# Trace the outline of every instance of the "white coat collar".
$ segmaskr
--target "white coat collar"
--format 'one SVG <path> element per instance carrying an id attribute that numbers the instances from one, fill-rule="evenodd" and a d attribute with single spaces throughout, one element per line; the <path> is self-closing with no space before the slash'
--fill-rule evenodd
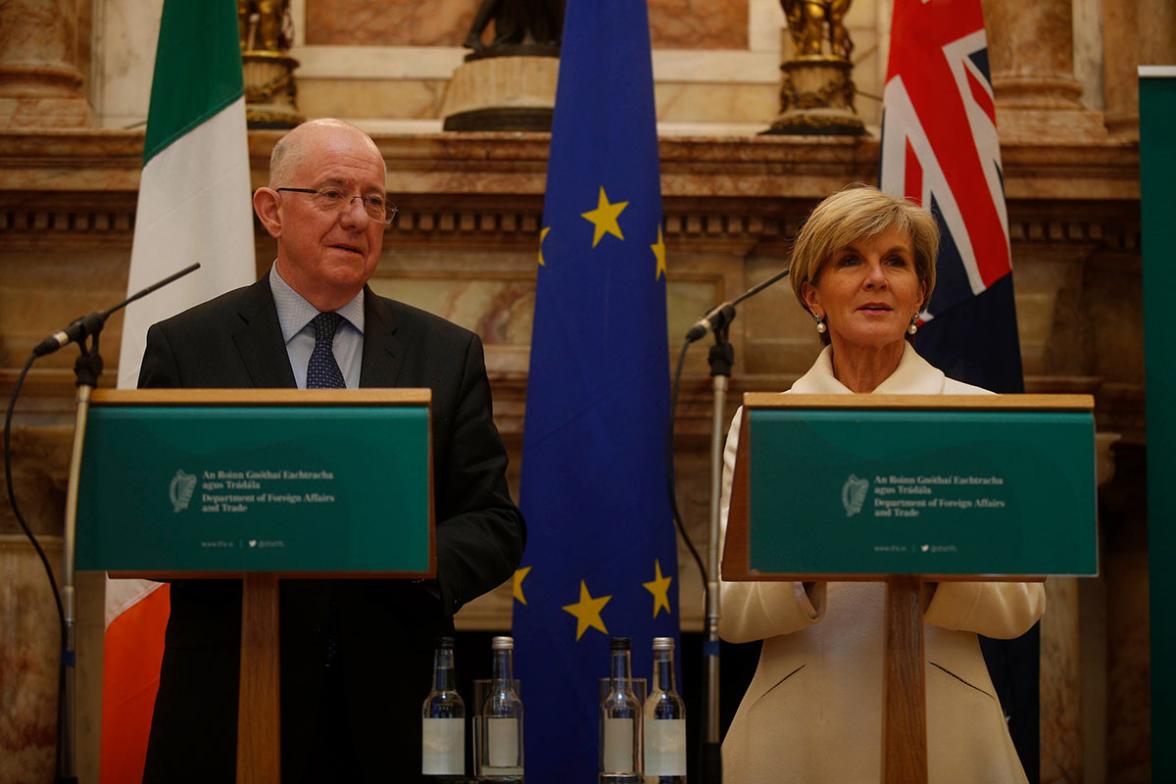
<path id="1" fill-rule="evenodd" d="M 897 369 L 875 389 L 874 394 L 927 394 L 936 395 L 944 393 L 945 374 L 921 358 L 907 341 Z M 850 390 L 835 378 L 833 370 L 831 346 L 826 346 L 810 369 L 794 383 L 789 392 L 808 394 L 852 394 Z"/>

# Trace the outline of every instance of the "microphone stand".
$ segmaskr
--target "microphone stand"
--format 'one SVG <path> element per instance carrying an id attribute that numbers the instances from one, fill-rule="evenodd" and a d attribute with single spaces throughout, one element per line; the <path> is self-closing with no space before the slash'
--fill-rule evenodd
<path id="1" fill-rule="evenodd" d="M 722 770 L 720 731 L 720 644 L 718 632 L 720 615 L 720 568 L 721 496 L 725 434 L 725 404 L 734 358 L 734 348 L 729 339 L 729 327 L 736 314 L 735 306 L 787 276 L 790 272 L 787 268 L 753 287 L 735 299 L 716 307 L 688 333 L 687 341 L 696 340 L 710 330 L 715 338 L 708 355 L 713 392 L 711 442 L 711 493 L 707 577 L 706 637 L 703 652 L 706 682 L 702 761 L 702 781 L 706 784 L 722 784 Z"/>
<path id="2" fill-rule="evenodd" d="M 100 325 L 91 334 L 89 347 L 84 336 L 79 342 L 81 352 L 74 365 L 77 386 L 75 427 L 68 479 L 62 554 L 61 590 L 64 615 L 64 638 L 62 642 L 62 673 L 59 700 L 60 720 L 62 724 L 61 744 L 58 750 L 58 762 L 62 782 L 75 782 L 76 652 L 76 602 L 75 569 L 78 486 L 91 391 L 96 386 L 104 365 L 99 350 Z"/>
<path id="3" fill-rule="evenodd" d="M 78 489 L 91 394 L 103 370 L 103 361 L 99 352 L 99 339 L 106 320 L 113 314 L 138 299 L 196 270 L 200 265 L 196 263 L 144 289 L 109 309 L 80 318 L 64 330 L 38 347 L 38 354 L 43 355 L 76 340 L 81 350 L 74 367 L 77 389 L 75 427 L 68 480 L 62 555 L 61 594 L 64 615 L 59 702 L 58 706 L 61 742 L 57 752 L 58 780 L 63 783 L 77 781 L 75 769 L 76 683 L 76 603 L 75 570 Z M 48 348 L 48 341 L 56 341 L 56 345 Z"/>
<path id="4" fill-rule="evenodd" d="M 720 643 L 718 633 L 720 610 L 719 544 L 721 516 L 720 500 L 722 483 L 726 394 L 734 360 L 734 349 L 729 340 L 729 319 L 713 331 L 714 343 L 710 348 L 708 356 L 713 392 L 711 442 L 711 493 L 708 553 L 708 582 L 704 655 L 706 679 L 706 708 L 702 764 L 703 781 L 707 784 L 721 784 L 722 770 L 720 733 Z"/>

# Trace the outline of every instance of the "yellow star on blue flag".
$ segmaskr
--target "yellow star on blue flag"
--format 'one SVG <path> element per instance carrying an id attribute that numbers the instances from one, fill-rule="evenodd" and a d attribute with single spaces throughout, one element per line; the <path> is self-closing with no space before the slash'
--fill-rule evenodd
<path id="1" fill-rule="evenodd" d="M 613 596 L 592 597 L 584 580 L 580 580 L 580 588 L 579 601 L 562 607 L 564 611 L 572 615 L 577 619 L 576 640 L 580 640 L 588 628 L 594 628 L 604 634 L 609 634 L 601 616 L 601 611 L 611 600 Z"/>
<path id="2" fill-rule="evenodd" d="M 670 601 L 668 595 L 672 577 L 663 576 L 659 560 L 655 559 L 655 578 L 651 581 L 642 583 L 643 587 L 652 594 L 654 600 L 653 615 L 654 619 L 663 608 L 667 613 L 671 613 Z"/>
<path id="3" fill-rule="evenodd" d="M 593 224 L 594 230 L 592 245 L 594 249 L 606 233 L 614 236 L 621 240 L 624 239 L 618 220 L 620 213 L 628 206 L 629 202 L 622 202 L 610 203 L 603 186 L 600 186 L 597 208 L 593 210 L 582 213 L 581 217 Z"/>
<path id="4" fill-rule="evenodd" d="M 527 602 L 524 592 L 523 583 L 527 576 L 532 571 L 532 566 L 526 566 L 516 570 L 513 576 L 512 585 L 512 589 L 513 597 L 522 604 L 526 606 Z"/>
<path id="5" fill-rule="evenodd" d="M 650 246 L 656 260 L 656 265 L 655 276 L 660 279 L 665 275 L 667 270 L 666 257 L 666 248 L 663 237 L 663 231 L 660 224 L 658 228 L 657 242 Z"/>
<path id="6" fill-rule="evenodd" d="M 551 231 L 551 227 L 543 227 L 540 232 L 538 259 L 539 266 L 545 266 L 545 261 L 543 253 L 543 242 Z"/>

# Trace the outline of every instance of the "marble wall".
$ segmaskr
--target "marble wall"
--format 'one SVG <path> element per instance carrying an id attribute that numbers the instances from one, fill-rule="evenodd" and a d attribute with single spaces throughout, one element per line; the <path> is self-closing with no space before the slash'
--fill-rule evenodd
<path id="1" fill-rule="evenodd" d="M 460 46 L 466 35 L 479 4 L 468 0 L 434 0 L 424 3 L 413 0 L 393 0 L 389 2 L 373 3 L 362 0 L 307 0 L 305 4 L 305 43 L 309 45 L 414 46 Z"/>
<path id="2" fill-rule="evenodd" d="M 439 130 L 447 85 L 466 52 L 460 47 L 478 0 L 395 1 L 375 4 L 352 0 L 292 0 L 301 107 L 308 116 L 346 115 L 373 130 Z M 650 0 L 658 117 L 664 133 L 754 133 L 768 126 L 778 112 L 779 66 L 784 19 L 777 0 Z M 1099 0 L 1063 0 L 1073 6 L 1061 17 L 1050 11 L 1044 28 L 1028 33 L 1033 41 L 1065 29 L 1075 100 L 1089 109 L 1111 111 L 1113 130 L 1129 132 L 1134 116 L 1133 93 L 1124 85 L 1138 61 L 1159 62 L 1176 47 L 1176 33 L 1165 27 L 1165 0 L 1151 0 L 1135 14 Z M 96 123 L 105 127 L 128 127 L 145 120 L 161 0 L 90 0 L 82 3 L 90 15 L 78 23 L 92 45 L 79 54 Z M 868 126 L 878 124 L 893 0 L 856 0 L 846 21 L 855 42 L 854 62 L 858 112 Z M 1017 28 L 1029 30 L 1021 9 L 1006 0 L 985 0 L 990 22 L 999 27 L 1007 5 Z M 1084 115 L 1072 115 L 1068 124 L 1094 128 Z M 1103 58 L 1103 35 L 1117 44 Z M 1138 38 L 1144 44 L 1137 52 L 1127 41 Z M 1019 120 L 1001 118 L 1011 128 Z M 1156 17 L 1155 26 L 1142 22 Z"/>
<path id="3" fill-rule="evenodd" d="M 158 39 L 159 22 L 162 12 L 163 0 L 93 0 L 94 15 L 93 30 L 94 52 L 91 78 L 88 83 L 90 99 L 97 115 L 97 123 L 103 127 L 126 128 L 145 122 Z"/>
<path id="4" fill-rule="evenodd" d="M 56 719 L 56 702 L 45 698 L 57 692 L 57 649 L 59 638 L 56 608 L 41 565 L 35 558 L 28 557 L 28 542 L 12 534 L 0 534 L 0 573 L 5 577 L 0 583 L 0 707 L 0 782 L 51 781 L 53 771 Z M 42 543 L 53 563 L 59 559 L 61 537 L 42 537 Z"/>
<path id="5" fill-rule="evenodd" d="M 425 4 L 415 0 L 396 0 L 375 4 L 362 0 L 305 0 L 306 29 L 305 42 L 309 45 L 445 46 L 460 46 L 468 33 L 480 0 L 434 0 Z M 747 0 L 649 0 L 649 18 L 653 45 L 658 48 L 703 49 L 741 49 L 747 46 Z"/>
<path id="6" fill-rule="evenodd" d="M 308 116 L 346 116 L 375 131 L 440 130 L 447 86 L 467 50 L 459 48 L 477 6 L 476 0 L 437 0 L 427 3 L 400 1 L 374 4 L 355 0 L 293 0 L 291 7 L 294 22 L 300 109 Z M 756 133 L 767 127 L 779 112 L 779 67 L 784 18 L 777 0 L 652 0 L 649 4 L 658 119 L 663 133 Z M 127 128 L 145 120 L 161 0 L 92 0 L 95 51 L 88 88 L 99 126 Z M 886 51 L 880 39 L 889 23 L 889 0 L 856 0 L 846 20 L 855 42 L 855 80 L 860 93 L 856 108 L 868 126 L 878 124 Z"/>

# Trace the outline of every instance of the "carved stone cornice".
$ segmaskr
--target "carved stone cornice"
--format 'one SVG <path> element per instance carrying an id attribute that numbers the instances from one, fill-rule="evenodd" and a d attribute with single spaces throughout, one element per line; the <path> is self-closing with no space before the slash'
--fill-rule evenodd
<path id="1" fill-rule="evenodd" d="M 35 131 L 0 131 L 0 195 L 12 192 L 41 193 L 103 193 L 124 191 L 137 192 L 143 153 L 144 132 L 103 129 L 77 130 L 51 130 L 39 129 Z"/>
<path id="2" fill-rule="evenodd" d="M 8 194 L 0 191 L 0 231 L 12 248 L 49 242 L 58 245 L 129 244 L 134 233 L 135 193 L 111 193 L 97 200 L 76 193 Z M 446 201 L 410 196 L 400 198 L 401 212 L 396 225 L 390 232 L 388 242 L 399 247 L 427 244 L 431 247 L 458 247 L 489 243 L 502 247 L 532 248 L 539 230 L 542 203 L 538 198 L 517 198 L 504 205 L 478 204 L 475 200 Z M 704 250 L 737 246 L 769 250 L 778 244 L 783 248 L 794 236 L 816 200 L 803 199 L 766 202 L 746 199 L 667 200 L 665 205 L 666 239 L 673 246 Z M 1010 239 L 1017 244 L 1085 244 L 1111 250 L 1136 250 L 1139 246 L 1139 219 L 1137 202 L 1112 206 L 1104 202 L 1059 206 L 1051 202 L 1048 215 L 1031 202 L 1010 201 Z"/>
<path id="3" fill-rule="evenodd" d="M 710 137 L 666 136 L 660 142 L 662 189 L 666 201 L 704 197 L 708 199 L 817 199 L 851 181 L 875 181 L 880 146 L 876 138 L 830 139 L 823 137 Z M 545 189 L 549 133 L 464 133 L 448 134 L 374 135 L 388 165 L 390 190 L 403 195 L 447 194 L 473 199 L 483 196 L 541 196 Z M 143 131 L 99 130 L 0 131 L 0 192 L 136 192 L 142 159 Z M 1138 148 L 1136 143 L 1110 140 L 1087 144 L 1054 144 L 1045 142 L 1002 144 L 1005 189 L 1009 199 L 1138 199 Z M 271 150 L 281 131 L 250 131 L 249 146 L 254 186 L 264 184 Z"/>
<path id="4" fill-rule="evenodd" d="M 879 149 L 875 139 L 664 137 L 659 144 L 667 239 L 672 243 L 769 244 L 792 236 L 817 199 L 853 181 L 875 182 Z M 538 133 L 474 133 L 375 136 L 387 162 L 389 187 L 403 211 L 394 232 L 397 242 L 532 244 L 539 227 L 550 135 Z M 129 241 L 132 232 L 143 144 L 143 131 L 92 130 L 88 131 L 0 132 L 0 230 L 9 242 Z M 1089 145 L 1006 145 L 1002 150 L 1013 241 L 1114 243 L 1124 232 L 1120 216 L 1137 223 L 1138 151 L 1135 144 L 1111 141 Z M 254 186 L 264 185 L 269 155 L 281 131 L 253 131 L 248 135 Z M 1127 215 L 1112 204 L 1129 205 Z"/>

